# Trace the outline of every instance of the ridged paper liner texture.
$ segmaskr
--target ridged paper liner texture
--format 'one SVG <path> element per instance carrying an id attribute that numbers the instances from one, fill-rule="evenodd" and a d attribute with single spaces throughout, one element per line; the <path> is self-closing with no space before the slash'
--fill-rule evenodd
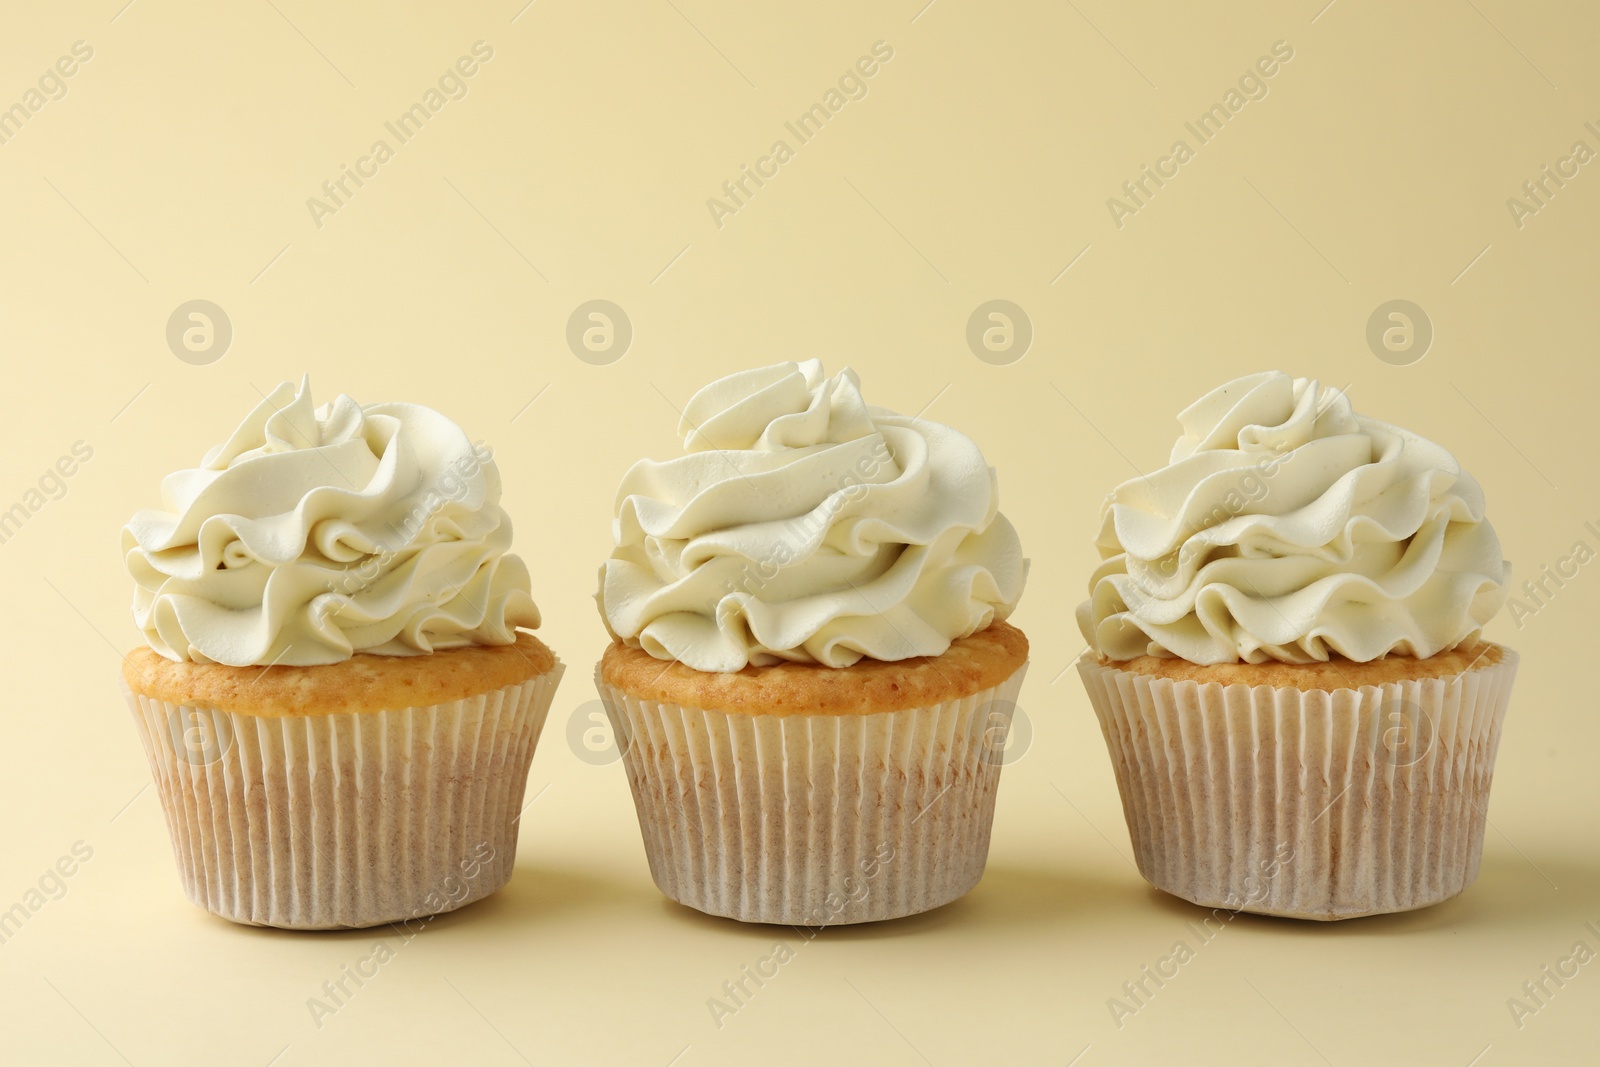
<path id="1" fill-rule="evenodd" d="M 1077 663 L 1108 744 L 1139 869 L 1159 889 L 1205 906 L 1292 917 L 1327 920 L 1416 909 L 1463 892 L 1478 875 L 1493 767 L 1518 656 L 1506 648 L 1499 662 L 1448 677 L 1329 691 L 1171 680 L 1122 671 L 1086 655 Z"/>
<path id="2" fill-rule="evenodd" d="M 449 703 L 374 712 L 272 717 L 172 704 L 125 691 L 151 767 L 184 889 L 192 902 L 236 923 L 302 929 L 365 927 L 452 910 L 487 896 L 511 878 L 520 807 L 536 743 L 564 668 L 558 661 L 552 669 L 517 685 Z"/>
<path id="3" fill-rule="evenodd" d="M 709 710 L 636 698 L 595 678 L 618 738 L 653 878 L 665 896 L 694 909 L 743 921 L 824 926 L 890 919 L 918 913 L 954 901 L 978 884 L 986 863 L 1005 738 L 1026 668 L 1025 663 L 1000 685 L 933 706 L 870 714 L 763 715 Z"/>

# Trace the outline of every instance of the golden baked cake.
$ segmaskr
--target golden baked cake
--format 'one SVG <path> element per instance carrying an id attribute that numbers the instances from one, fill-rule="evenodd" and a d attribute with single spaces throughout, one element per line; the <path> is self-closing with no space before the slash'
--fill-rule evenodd
<path id="1" fill-rule="evenodd" d="M 859 660 L 849 671 L 787 661 L 763 666 L 749 665 L 736 672 L 701 672 L 680 662 L 660 660 L 641 650 L 617 642 L 607 647 L 601 660 L 600 679 L 606 684 L 646 700 L 752 714 L 782 716 L 799 714 L 814 715 L 875 714 L 944 703 L 998 686 L 1014 674 L 1028 659 L 1028 641 L 1019 628 L 997 621 L 979 632 L 955 640 L 943 654 L 895 661 Z"/>

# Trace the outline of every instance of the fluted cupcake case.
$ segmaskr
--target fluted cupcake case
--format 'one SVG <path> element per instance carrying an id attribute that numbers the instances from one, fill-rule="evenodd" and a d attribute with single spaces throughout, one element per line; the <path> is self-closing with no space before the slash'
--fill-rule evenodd
<path id="1" fill-rule="evenodd" d="M 902 917 L 950 903 L 975 887 L 984 870 L 1006 737 L 1026 663 L 1001 684 L 962 698 L 924 707 L 864 714 L 754 714 L 704 709 L 641 699 L 605 683 L 596 670 L 596 682 L 619 740 L 653 879 L 667 897 L 704 912 L 745 921 L 821 927 Z"/>
<path id="2" fill-rule="evenodd" d="M 1325 690 L 1178 681 L 1119 670 L 1087 654 L 1077 663 L 1108 744 L 1140 872 L 1155 887 L 1204 906 L 1302 918 L 1328 920 L 1415 909 L 1439 902 L 1462 892 L 1478 875 L 1493 767 L 1518 656 L 1506 648 L 1500 661 L 1450 677 Z"/>
<path id="3" fill-rule="evenodd" d="M 301 929 L 365 927 L 453 910 L 491 894 L 511 878 L 521 803 L 535 745 L 564 667 L 557 661 L 553 668 L 520 684 L 452 702 L 391 710 L 318 715 L 264 716 L 172 704 L 125 690 L 157 786 L 184 890 L 194 903 L 237 923 Z"/>

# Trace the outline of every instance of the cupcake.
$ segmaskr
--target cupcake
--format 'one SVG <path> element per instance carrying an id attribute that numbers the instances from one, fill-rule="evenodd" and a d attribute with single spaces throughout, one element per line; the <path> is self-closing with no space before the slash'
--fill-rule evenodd
<path id="1" fill-rule="evenodd" d="M 667 897 L 701 911 L 745 921 L 822 926 L 901 917 L 943 905 L 972 889 L 984 871 L 1004 743 L 1027 662 L 1027 638 L 1005 621 L 1020 598 L 1027 568 L 1014 527 L 998 511 L 997 478 L 973 442 L 948 426 L 866 405 L 852 370 L 828 377 L 814 360 L 742 371 L 705 386 L 689 400 L 679 426 L 687 455 L 633 465 L 618 492 L 613 554 L 601 569 L 597 600 L 612 641 L 597 667 L 595 680 L 622 748 L 652 877 Z"/>
<path id="2" fill-rule="evenodd" d="M 1448 451 L 1410 432 L 1354 413 L 1342 392 L 1271 371 L 1238 379 L 1209 393 L 1178 416 L 1183 429 L 1166 467 L 1116 487 L 1103 507 L 1098 566 L 1077 617 L 1090 648 L 1077 663 L 1107 742 L 1140 872 L 1160 890 L 1208 907 L 1325 920 L 1418 909 L 1463 892 L 1478 873 L 1493 766 L 1518 655 L 1480 637 L 1480 630 L 1504 603 L 1509 574 L 1477 484 Z"/>
<path id="3" fill-rule="evenodd" d="M 279 385 L 198 467 L 170 474 L 162 483 L 163 509 L 139 511 L 122 531 L 122 552 L 135 585 L 133 615 L 147 642 L 123 660 L 123 685 L 162 805 L 183 887 L 192 902 L 235 922 L 287 928 L 363 927 L 450 911 L 494 892 L 512 875 L 519 810 L 534 747 L 563 668 L 549 648 L 518 628 L 539 626 L 527 569 L 510 548 L 511 524 L 499 504 L 501 481 L 490 452 L 437 412 L 407 403 L 360 405 L 345 395 L 317 409 L 304 382 Z"/>

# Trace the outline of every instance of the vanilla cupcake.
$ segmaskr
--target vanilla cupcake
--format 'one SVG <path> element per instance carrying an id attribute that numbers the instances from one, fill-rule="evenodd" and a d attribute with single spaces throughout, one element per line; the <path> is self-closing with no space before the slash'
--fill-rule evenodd
<path id="1" fill-rule="evenodd" d="M 702 911 L 748 921 L 824 926 L 906 916 L 953 901 L 977 884 L 985 865 L 1004 740 L 1026 666 L 1028 641 L 1005 621 L 1021 595 L 1027 567 L 1013 526 L 998 511 L 997 478 L 971 440 L 946 426 L 866 406 L 852 370 L 827 378 L 815 360 L 744 371 L 712 383 L 690 398 L 679 427 L 687 455 L 633 465 L 618 490 L 614 553 L 601 569 L 598 606 L 613 641 L 596 669 L 596 682 L 622 746 L 652 876 L 667 897 Z"/>
<path id="2" fill-rule="evenodd" d="M 279 385 L 198 467 L 170 474 L 162 483 L 163 509 L 138 512 L 122 532 L 122 554 L 136 585 L 133 615 L 148 645 L 127 654 L 121 676 L 164 811 L 184 889 L 194 903 L 235 922 L 290 928 L 360 927 L 433 915 L 485 897 L 509 880 L 514 862 L 518 815 L 534 747 L 563 668 L 550 649 L 519 628 L 539 625 L 525 564 L 509 552 L 512 525 L 500 506 L 500 477 L 490 453 L 437 411 L 407 403 L 359 405 L 346 395 L 315 409 L 305 382 Z"/>
<path id="3" fill-rule="evenodd" d="M 1078 664 L 1110 751 L 1140 871 L 1155 887 L 1202 905 L 1303 918 L 1334 919 L 1420 908 L 1461 893 L 1477 876 L 1494 761 L 1518 655 L 1479 637 L 1480 630 L 1504 603 L 1509 572 L 1476 483 L 1446 450 L 1408 431 L 1354 414 L 1343 393 L 1278 373 L 1261 373 L 1219 387 L 1179 415 L 1183 429 L 1168 466 L 1117 487 L 1106 501 L 1097 545 L 1102 559 L 1077 618 L 1090 648 Z"/>

